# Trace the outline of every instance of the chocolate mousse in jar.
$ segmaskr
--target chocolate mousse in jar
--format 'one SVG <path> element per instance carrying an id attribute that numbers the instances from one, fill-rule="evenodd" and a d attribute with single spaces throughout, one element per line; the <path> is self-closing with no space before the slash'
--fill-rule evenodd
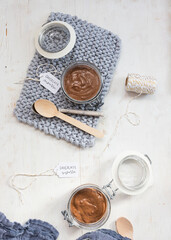
<path id="1" fill-rule="evenodd" d="M 69 198 L 67 206 L 67 210 L 62 211 L 64 218 L 69 224 L 69 226 L 74 226 L 88 230 L 93 230 L 97 229 L 103 225 L 108 219 L 111 211 L 111 201 L 116 195 L 118 191 L 122 194 L 133 196 L 138 195 L 144 193 L 147 189 L 151 187 L 153 183 L 152 168 L 151 166 L 152 162 L 148 155 L 144 154 L 134 151 L 126 151 L 116 156 L 113 163 L 112 170 L 112 178 L 110 182 L 102 187 L 92 184 L 86 184 L 78 186 L 71 194 Z"/>
<path id="2" fill-rule="evenodd" d="M 69 65 L 64 71 L 62 75 L 61 87 L 66 97 L 71 101 L 78 104 L 86 104 L 91 103 L 96 100 L 99 96 L 101 92 L 103 83 L 100 72 L 99 71 L 97 67 L 93 64 L 89 62 L 85 61 L 78 61 Z"/>
<path id="3" fill-rule="evenodd" d="M 67 210 L 62 212 L 64 216 L 65 220 L 67 220 L 69 224 L 69 227 L 74 226 L 85 229 L 90 230 L 98 229 L 100 227 L 108 220 L 111 210 L 111 207 L 110 198 L 99 186 L 92 184 L 83 184 L 85 185 L 81 185 L 74 190 L 71 194 L 67 205 Z"/>

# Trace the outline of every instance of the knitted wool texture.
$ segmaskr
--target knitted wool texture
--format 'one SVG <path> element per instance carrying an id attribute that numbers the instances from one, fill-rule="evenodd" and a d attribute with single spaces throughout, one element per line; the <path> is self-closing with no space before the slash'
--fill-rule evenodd
<path id="1" fill-rule="evenodd" d="M 48 22 L 53 21 L 64 21 L 72 25 L 75 30 L 77 39 L 76 38 L 76 43 L 72 51 L 63 58 L 53 60 L 47 59 L 37 53 L 35 53 L 27 72 L 27 77 L 37 78 L 36 71 L 39 65 L 44 64 L 52 64 L 59 71 L 54 75 L 59 79 L 61 79 L 61 74 L 68 65 L 74 61 L 82 60 L 94 63 L 100 71 L 103 81 L 103 87 L 100 98 L 100 101 L 103 102 L 104 97 L 109 90 L 111 79 L 119 57 L 121 43 L 119 38 L 111 32 L 77 18 L 76 16 L 72 16 L 60 13 L 51 13 L 48 19 Z M 26 123 L 45 132 L 46 134 L 50 134 L 54 136 L 58 139 L 64 139 L 71 143 L 84 148 L 93 146 L 96 138 L 57 118 L 48 119 L 37 115 L 32 112 L 31 109 L 32 104 L 38 99 L 43 98 L 52 101 L 57 107 L 62 108 L 90 110 L 98 110 L 100 109 L 99 100 L 90 105 L 78 105 L 73 103 L 66 99 L 61 89 L 55 95 L 46 89 L 37 82 L 29 80 L 24 83 L 19 100 L 18 101 L 14 113 L 20 122 Z M 87 124 L 92 127 L 96 127 L 98 122 L 98 117 L 73 115 L 71 116 L 82 122 Z M 43 66 L 40 71 L 44 72 Z"/>

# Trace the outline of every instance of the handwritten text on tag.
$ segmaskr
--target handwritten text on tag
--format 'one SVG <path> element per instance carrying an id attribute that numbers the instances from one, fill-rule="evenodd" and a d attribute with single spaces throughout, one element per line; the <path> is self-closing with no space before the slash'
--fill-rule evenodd
<path id="1" fill-rule="evenodd" d="M 79 167 L 78 163 L 74 162 L 66 163 L 68 162 L 63 163 L 65 162 L 61 162 L 61 164 L 60 162 L 54 170 L 57 175 L 62 178 L 71 178 L 78 177 L 79 173 Z"/>
<path id="2" fill-rule="evenodd" d="M 41 73 L 40 76 L 40 84 L 50 91 L 54 94 L 56 94 L 60 87 L 61 87 L 60 80 L 58 79 L 49 72 L 45 73 Z"/>

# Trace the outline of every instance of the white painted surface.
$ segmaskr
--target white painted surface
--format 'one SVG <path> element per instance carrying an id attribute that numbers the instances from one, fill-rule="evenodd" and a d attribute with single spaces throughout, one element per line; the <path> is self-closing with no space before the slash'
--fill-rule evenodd
<path id="1" fill-rule="evenodd" d="M 1 99 L 0 130 L 1 134 L 0 143 L 0 160 L 1 164 L 0 173 L 0 211 L 4 212 L 11 221 L 18 221 L 23 223 L 30 218 L 42 219 L 54 225 L 60 232 L 59 240 L 75 239 L 81 235 L 84 231 L 74 228 L 68 228 L 67 223 L 63 221 L 60 211 L 65 208 L 71 190 L 83 183 L 95 183 L 101 186 L 111 180 L 111 168 L 115 155 L 125 150 L 134 150 L 149 154 L 153 162 L 154 186 L 142 195 L 129 197 L 118 193 L 112 204 L 112 210 L 110 218 L 104 227 L 114 229 L 114 222 L 119 216 L 124 216 L 130 219 L 135 229 L 135 239 L 140 240 L 148 239 L 153 240 L 171 239 L 170 223 L 171 219 L 171 84 L 170 78 L 171 74 L 171 2 L 167 0 L 127 0 L 123 1 L 115 0 L 70 0 L 0 0 L 0 93 Z M 122 51 L 119 63 L 113 79 L 109 94 L 107 95 L 103 109 L 105 113 L 105 118 L 101 120 L 98 128 L 105 130 L 106 134 L 103 140 L 97 140 L 96 145 L 91 149 L 82 150 L 63 141 L 59 141 L 27 125 L 19 123 L 13 115 L 13 110 L 20 93 L 22 85 L 12 84 L 25 78 L 27 68 L 34 52 L 34 35 L 36 31 L 46 19 L 51 11 L 58 11 L 74 15 L 108 29 L 119 35 L 122 40 Z M 124 92 L 124 80 L 129 72 L 152 75 L 158 79 L 158 90 L 154 96 L 143 96 L 132 103 L 131 107 L 141 118 L 141 124 L 137 127 L 130 126 L 126 120 L 122 120 L 117 136 L 113 137 L 109 148 L 102 155 L 102 150 L 105 146 L 115 127 L 118 117 L 125 112 L 126 104 L 132 95 Z M 16 192 L 8 187 L 7 182 L 9 176 L 17 172 L 37 173 L 53 167 L 60 161 L 79 161 L 81 168 L 80 177 L 75 179 L 60 179 L 56 177 L 42 178 L 35 182 L 32 187 L 24 192 L 24 206 L 19 201 Z"/>

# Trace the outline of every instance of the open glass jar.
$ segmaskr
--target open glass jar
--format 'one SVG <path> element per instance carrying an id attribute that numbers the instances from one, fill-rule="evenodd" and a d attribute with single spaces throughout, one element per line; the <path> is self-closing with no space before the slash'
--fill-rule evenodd
<path id="1" fill-rule="evenodd" d="M 65 220 L 67 220 L 69 224 L 70 228 L 72 226 L 74 226 L 85 229 L 90 230 L 96 229 L 103 225 L 106 222 L 110 215 L 111 209 L 111 205 L 109 196 L 106 193 L 103 189 L 96 185 L 92 184 L 86 184 L 78 186 L 71 194 L 67 205 L 67 211 L 63 211 L 62 213 L 64 216 Z M 102 196 L 103 196 L 105 203 L 105 210 L 101 218 L 97 221 L 90 223 L 86 223 L 82 221 L 80 221 L 73 215 L 72 210 L 71 203 L 72 205 L 72 200 L 76 194 L 78 194 L 80 191 L 85 190 L 83 191 L 90 190 L 97 191 Z M 90 204 L 92 205 L 92 203 L 88 202 L 89 206 Z M 93 209 L 93 205 L 92 207 L 91 205 L 91 209 Z M 85 200 L 84 198 L 83 201 Z"/>
<path id="2" fill-rule="evenodd" d="M 65 94 L 66 98 L 75 103 L 80 104 L 87 104 L 91 103 L 96 100 L 99 96 L 101 92 L 103 84 L 103 81 L 100 72 L 97 67 L 93 64 L 89 62 L 85 61 L 77 61 L 72 63 L 64 70 L 64 71 L 62 75 L 61 86 L 62 89 L 64 94 Z"/>
<path id="3" fill-rule="evenodd" d="M 111 201 L 114 197 L 116 195 L 116 191 L 120 190 L 122 193 L 130 195 L 137 195 L 144 192 L 148 188 L 152 185 L 152 176 L 151 161 L 148 156 L 137 152 L 132 151 L 123 153 L 117 156 L 113 164 L 112 171 L 112 176 L 113 178 L 110 183 L 102 187 L 92 184 L 85 184 L 77 187 L 71 194 L 69 198 L 67 206 L 67 210 L 62 211 L 64 218 L 68 222 L 70 227 L 74 226 L 88 230 L 92 230 L 97 229 L 103 225 L 108 219 L 110 215 L 111 209 Z M 101 213 L 100 218 L 93 222 L 88 222 L 89 217 L 97 215 L 98 210 Z M 98 195 L 97 197 L 91 194 L 81 194 L 78 198 L 79 193 L 90 191 L 90 189 Z M 105 204 L 105 209 L 103 212 L 101 211 L 102 207 L 99 202 L 102 197 Z M 72 209 L 74 204 L 74 210 L 77 213 L 74 213 Z M 80 219 L 80 213 L 81 215 L 81 222 Z"/>
<path id="4" fill-rule="evenodd" d="M 137 195 L 143 193 L 152 183 L 153 182 L 151 165 L 152 162 L 148 156 L 137 152 L 132 151 L 130 152 L 123 153 L 117 156 L 113 164 L 112 170 L 112 174 L 114 182 L 118 189 L 124 193 L 130 195 Z"/>

